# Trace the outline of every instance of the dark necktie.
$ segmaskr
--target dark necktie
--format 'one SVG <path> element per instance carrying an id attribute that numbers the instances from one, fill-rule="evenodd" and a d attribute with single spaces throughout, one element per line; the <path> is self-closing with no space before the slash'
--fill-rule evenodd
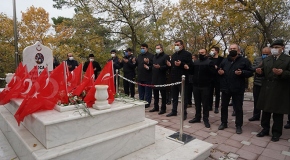
<path id="1" fill-rule="evenodd" d="M 275 55 L 274 57 L 274 61 L 276 61 L 277 57 Z"/>

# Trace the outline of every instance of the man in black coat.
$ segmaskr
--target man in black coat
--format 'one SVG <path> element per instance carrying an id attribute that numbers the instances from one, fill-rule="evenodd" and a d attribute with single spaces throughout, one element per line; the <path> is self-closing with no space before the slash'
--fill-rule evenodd
<path id="1" fill-rule="evenodd" d="M 222 102 L 221 107 L 221 122 L 222 122 L 218 129 L 222 130 L 227 127 L 228 119 L 228 108 L 230 99 L 232 96 L 233 106 L 236 113 L 236 118 L 235 122 L 236 126 L 236 131 L 237 135 L 242 133 L 243 117 L 243 100 L 245 89 L 245 78 L 250 78 L 253 74 L 251 64 L 249 60 L 240 55 L 239 56 L 237 51 L 232 49 L 238 47 L 238 45 L 236 44 L 231 44 L 229 50 L 229 54 L 227 58 L 228 59 L 224 59 L 219 68 L 218 73 L 220 75 L 221 81 Z"/>
<path id="2" fill-rule="evenodd" d="M 144 43 L 145 44 L 141 44 L 141 48 L 140 52 L 141 52 L 138 56 L 136 62 L 137 69 L 137 73 L 138 83 L 140 83 L 146 85 L 150 85 L 152 80 L 152 65 L 153 57 L 154 55 L 148 51 L 148 45 Z M 146 109 L 147 108 L 150 106 L 152 97 L 152 88 L 149 86 L 138 85 L 139 99 L 147 101 L 148 104 L 145 105 Z"/>
<path id="3" fill-rule="evenodd" d="M 112 50 L 111 51 L 111 57 L 108 61 L 112 60 L 113 62 L 113 66 L 114 74 L 116 74 L 116 70 L 118 69 L 119 71 L 122 67 L 122 65 L 120 65 L 121 60 L 118 60 L 120 59 L 116 56 L 116 52 L 118 52 L 114 49 Z M 116 89 L 116 75 L 114 78 L 114 85 Z M 119 77 L 118 79 L 118 85 L 119 83 Z M 117 72 L 120 73 L 120 71 Z"/>
<path id="4" fill-rule="evenodd" d="M 87 72 L 86 71 L 88 67 L 90 62 L 92 62 L 94 73 L 95 79 L 97 79 L 98 73 L 99 72 L 101 71 L 101 68 L 98 62 L 96 60 L 95 62 L 94 56 L 93 54 L 89 54 L 89 60 L 85 62 L 83 68 L 83 72 Z"/>
<path id="5" fill-rule="evenodd" d="M 152 85 L 162 85 L 166 84 L 166 73 L 168 68 L 167 63 L 168 59 L 169 61 L 169 56 L 163 52 L 163 47 L 161 44 L 157 44 L 155 48 L 156 48 L 156 53 L 153 58 L 152 75 Z M 152 112 L 159 111 L 159 90 L 161 94 L 161 100 L 162 98 L 161 105 L 161 109 L 159 113 L 157 114 L 164 114 L 166 111 L 166 88 L 164 87 L 155 87 L 154 89 L 153 87 L 154 101 L 154 107 L 148 112 Z"/>
<path id="6" fill-rule="evenodd" d="M 220 51 L 219 47 L 212 47 L 210 53 L 210 58 L 209 58 L 214 64 L 216 71 L 215 75 L 214 75 L 212 80 L 211 82 L 210 89 L 210 93 L 211 97 L 208 99 L 210 100 L 209 105 L 209 109 L 210 111 L 213 110 L 213 96 L 215 93 L 215 106 L 214 113 L 219 113 L 219 109 L 218 111 L 220 100 L 220 78 L 217 72 L 221 63 L 222 62 L 224 58 L 220 56 L 219 55 L 219 51 Z"/>
<path id="7" fill-rule="evenodd" d="M 195 104 L 196 112 L 195 116 L 191 121 L 190 119 L 189 123 L 194 123 L 201 122 L 201 109 L 203 112 L 203 121 L 206 128 L 210 128 L 209 119 L 208 121 L 209 115 L 209 103 L 208 99 L 210 98 L 210 84 L 214 75 L 215 75 L 216 71 L 215 67 L 213 62 L 207 58 L 206 53 L 206 49 L 203 49 L 199 50 L 199 59 L 194 62 L 193 65 L 193 74 L 193 80 L 192 78 L 193 86 L 193 92 Z M 202 109 L 201 105 L 202 103 L 203 108 L 202 110 L 201 107 Z"/>
<path id="8" fill-rule="evenodd" d="M 124 67 L 123 68 L 124 77 L 132 81 L 135 81 L 135 77 L 136 75 L 135 70 L 136 66 L 135 65 L 136 61 L 134 56 L 133 55 L 132 50 L 131 48 L 127 48 L 124 53 L 125 54 L 123 58 L 121 64 L 120 62 L 120 67 Z M 123 85 L 125 94 L 133 98 L 134 98 L 135 94 L 135 86 L 134 84 L 129 82 L 125 80 L 123 80 Z"/>
<path id="9" fill-rule="evenodd" d="M 66 60 L 69 71 L 73 71 L 78 65 L 78 63 L 76 60 L 75 61 L 72 53 L 68 53 L 67 55 L 68 59 Z"/>
<path id="10" fill-rule="evenodd" d="M 290 114 L 290 82 L 289 84 L 290 78 L 290 58 L 287 54 L 286 56 L 283 51 L 285 47 L 284 41 L 280 39 L 274 41 L 271 45 L 271 50 L 272 56 L 265 58 L 262 63 L 261 67 L 256 69 L 256 73 L 264 77 L 257 105 L 257 108 L 262 110 L 262 117 L 261 121 L 262 131 L 255 136 L 262 137 L 269 134 L 270 130 L 270 126 L 271 114 L 273 118 L 272 132 L 272 136 L 271 141 L 277 142 L 282 134 L 283 126 L 283 114 Z"/>
<path id="11" fill-rule="evenodd" d="M 185 75 L 185 86 L 188 86 L 188 83 L 189 67 L 192 67 L 192 58 L 191 53 L 185 50 L 184 48 L 184 44 L 182 40 L 179 40 L 175 41 L 175 51 L 176 51 L 172 56 L 171 62 L 167 62 L 167 65 L 171 67 L 171 83 L 180 82 L 181 82 L 182 78 L 182 75 Z M 172 108 L 172 112 L 166 115 L 168 117 L 173 116 L 177 116 L 177 110 L 179 94 L 181 90 L 181 84 L 177 85 L 172 86 L 172 95 L 173 101 L 172 99 L 173 104 Z M 184 96 L 184 114 L 184 121 L 187 117 L 187 113 L 186 108 L 187 110 L 188 96 L 188 91 L 188 87 L 185 87 Z"/>

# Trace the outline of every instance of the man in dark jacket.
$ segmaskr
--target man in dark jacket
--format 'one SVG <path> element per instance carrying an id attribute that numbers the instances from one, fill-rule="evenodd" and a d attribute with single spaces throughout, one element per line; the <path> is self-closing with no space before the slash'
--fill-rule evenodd
<path id="1" fill-rule="evenodd" d="M 261 67 L 256 69 L 256 73 L 264 77 L 257 105 L 257 108 L 262 110 L 262 117 L 261 121 L 262 131 L 255 136 L 262 137 L 269 134 L 270 128 L 270 121 L 272 113 L 273 117 L 272 136 L 271 141 L 277 142 L 282 134 L 283 126 L 283 114 L 290 114 L 290 82 L 289 84 L 290 78 L 290 57 L 284 54 L 283 51 L 285 47 L 283 40 L 279 39 L 274 41 L 271 45 L 271 50 L 272 56 L 265 58 L 262 63 Z"/>
<path id="2" fill-rule="evenodd" d="M 188 84 L 188 78 L 189 72 L 188 74 L 189 67 L 192 67 L 192 64 L 191 53 L 185 50 L 184 48 L 184 44 L 182 40 L 179 40 L 175 41 L 175 51 L 176 51 L 172 56 L 171 62 L 167 62 L 167 65 L 171 67 L 171 83 L 180 82 L 181 82 L 182 78 L 182 75 L 185 75 L 185 86 L 189 85 Z M 177 116 L 178 97 L 181 90 L 181 84 L 177 85 L 172 86 L 172 95 L 173 101 L 172 112 L 166 115 L 168 117 L 173 116 Z M 187 100 L 188 94 L 187 87 L 185 87 L 184 96 L 184 114 L 184 121 L 187 117 L 187 110 L 186 112 L 187 107 L 188 99 Z"/>
<path id="3" fill-rule="evenodd" d="M 68 53 L 67 55 L 68 59 L 66 60 L 69 71 L 73 71 L 78 65 L 78 63 L 76 60 L 75 61 L 72 53 Z"/>
<path id="4" fill-rule="evenodd" d="M 134 56 L 133 55 L 132 50 L 131 48 L 127 48 L 125 51 L 124 56 L 121 63 L 120 62 L 120 67 L 123 67 L 124 77 L 130 80 L 135 81 L 135 75 L 136 77 L 135 70 L 136 67 L 135 64 L 136 61 Z M 133 99 L 135 95 L 135 86 L 134 84 L 129 82 L 125 80 L 123 80 L 123 85 L 125 94 L 129 96 L 130 95 Z"/>
<path id="5" fill-rule="evenodd" d="M 264 77 L 257 74 L 256 73 L 254 77 L 253 88 L 253 92 L 254 104 L 253 117 L 249 118 L 249 121 L 258 121 L 260 120 L 261 110 L 257 108 L 257 104 L 261 88 L 262 84 L 262 79 L 263 81 Z M 253 70 L 255 70 L 261 66 L 262 62 L 262 60 L 271 55 L 271 49 L 268 47 L 264 47 L 262 51 L 262 55 L 261 56 L 257 56 L 254 60 L 253 65 Z"/>
<path id="6" fill-rule="evenodd" d="M 118 69 L 119 71 L 122 67 L 122 65 L 120 65 L 120 61 L 121 62 L 117 56 L 116 55 L 116 50 L 114 49 L 112 50 L 111 51 L 111 57 L 108 61 L 112 60 L 113 62 L 113 66 L 114 74 L 116 74 L 116 70 Z M 114 85 L 116 89 L 116 75 L 114 78 Z M 118 79 L 118 85 L 119 83 L 119 77 Z M 120 72 L 121 71 L 117 72 L 120 73 Z"/>
<path id="7" fill-rule="evenodd" d="M 142 85 L 138 85 L 139 99 L 147 101 L 148 104 L 145 105 L 146 109 L 147 108 L 150 106 L 152 97 L 152 88 L 148 86 L 142 86 L 145 85 L 150 85 L 152 80 L 152 66 L 153 56 L 154 56 L 152 53 L 148 52 L 148 45 L 146 44 L 141 44 L 141 48 L 140 52 L 141 52 L 138 56 L 137 61 L 136 59 L 137 73 L 138 83 L 144 84 Z"/>
<path id="8" fill-rule="evenodd" d="M 219 55 L 219 51 L 220 51 L 219 47 L 212 47 L 210 53 L 209 52 L 210 58 L 210 60 L 213 61 L 216 71 L 215 76 L 214 74 L 213 78 L 211 82 L 210 89 L 210 96 L 212 96 L 208 99 L 210 100 L 209 105 L 209 109 L 210 111 L 213 110 L 213 96 L 215 93 L 215 106 L 214 113 L 219 113 L 218 107 L 219 109 L 220 95 L 220 78 L 217 72 L 221 63 L 222 62 L 224 58 L 220 56 Z"/>
<path id="9" fill-rule="evenodd" d="M 97 79 L 98 73 L 99 72 L 101 71 L 101 68 L 98 62 L 96 60 L 95 62 L 94 56 L 93 54 L 89 54 L 89 61 L 86 61 L 84 64 L 83 68 L 83 72 L 87 72 L 86 71 L 88 67 L 90 62 L 92 62 L 92 64 L 93 66 L 95 79 Z"/>
<path id="10" fill-rule="evenodd" d="M 199 50 L 199 59 L 194 62 L 193 65 L 193 80 L 192 78 L 193 86 L 193 92 L 195 104 L 196 111 L 195 116 L 193 119 L 188 122 L 191 123 L 196 123 L 201 121 L 201 103 L 203 107 L 203 120 L 206 128 L 210 128 L 209 120 L 208 119 L 209 115 L 208 100 L 210 97 L 210 84 L 214 75 L 216 72 L 216 70 L 213 62 L 207 58 L 206 53 L 206 49 L 203 49 Z"/>
<path id="11" fill-rule="evenodd" d="M 231 44 L 229 50 L 229 54 L 227 58 L 228 59 L 224 59 L 219 68 L 218 73 L 220 75 L 221 81 L 222 102 L 221 107 L 221 122 L 222 122 L 218 129 L 222 130 L 227 127 L 228 119 L 228 109 L 230 98 L 232 97 L 233 102 L 233 106 L 236 113 L 236 118 L 235 122 L 236 126 L 236 131 L 237 135 L 242 133 L 243 117 L 243 100 L 245 88 L 245 78 L 250 78 L 253 74 L 251 64 L 249 60 L 240 55 L 239 56 L 237 51 L 232 49 L 238 47 L 238 45 L 236 44 Z"/>
<path id="12" fill-rule="evenodd" d="M 152 85 L 162 85 L 166 84 L 166 74 L 168 67 L 166 62 L 169 60 L 169 56 L 163 52 L 163 47 L 161 44 L 157 44 L 155 48 L 156 48 L 156 53 L 153 58 L 152 75 Z M 152 112 L 159 111 L 159 90 L 161 94 L 161 109 L 159 113 L 160 114 L 158 115 L 163 114 L 166 112 L 166 88 L 164 87 L 155 87 L 154 89 L 153 87 L 154 101 L 154 108 L 149 111 L 150 112 Z"/>

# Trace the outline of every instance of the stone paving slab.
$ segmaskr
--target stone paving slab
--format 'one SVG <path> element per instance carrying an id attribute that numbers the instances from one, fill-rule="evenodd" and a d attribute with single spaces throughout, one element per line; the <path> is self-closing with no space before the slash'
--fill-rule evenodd
<path id="1" fill-rule="evenodd" d="M 272 135 L 259 138 L 261 137 L 256 137 L 256 134 L 262 129 L 259 121 L 249 122 L 248 119 L 252 117 L 253 111 L 253 94 L 250 92 L 246 92 L 244 95 L 244 101 L 243 108 L 244 112 L 243 129 L 243 133 L 239 135 L 235 133 L 235 117 L 231 116 L 233 110 L 232 106 L 229 106 L 228 121 L 228 128 L 221 130 L 216 129 L 221 124 L 220 117 L 220 113 L 216 114 L 212 111 L 210 111 L 209 122 L 210 120 L 211 128 L 209 129 L 204 127 L 204 122 L 192 124 L 187 122 L 194 117 L 195 113 L 195 109 L 194 105 L 187 108 L 188 115 L 187 120 L 184 121 L 184 131 L 197 138 L 213 144 L 211 155 L 206 160 L 219 159 L 224 159 L 222 160 L 231 159 L 243 160 L 250 159 L 266 160 L 269 159 L 290 160 L 290 130 L 283 129 L 283 133 L 278 142 L 274 142 L 270 141 Z M 164 114 L 159 116 L 157 112 L 148 112 L 153 106 L 154 100 L 152 99 L 151 106 L 145 110 L 147 118 L 155 117 L 151 119 L 153 119 L 161 122 L 164 127 L 175 131 L 179 131 L 180 117 L 180 113 L 176 116 L 170 117 L 166 117 L 166 115 L 171 112 L 172 105 L 167 105 L 166 114 Z M 285 115 L 283 125 L 287 124 L 287 115 Z M 160 121 L 165 119 L 169 122 Z M 180 102 L 177 108 L 180 109 Z M 167 122 L 170 125 L 166 125 Z M 232 155 L 237 155 L 236 157 Z"/>

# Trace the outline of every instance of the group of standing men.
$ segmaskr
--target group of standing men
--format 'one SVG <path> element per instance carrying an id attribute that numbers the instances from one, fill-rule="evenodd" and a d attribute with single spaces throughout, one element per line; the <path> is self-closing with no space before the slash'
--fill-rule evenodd
<path id="1" fill-rule="evenodd" d="M 254 100 L 254 109 L 253 116 L 248 121 L 260 120 L 260 116 L 262 117 L 261 121 L 262 131 L 256 135 L 259 137 L 269 135 L 271 114 L 273 114 L 272 141 L 278 141 L 282 134 L 283 124 L 283 114 L 290 114 L 290 57 L 284 54 L 284 49 L 285 45 L 283 40 L 276 40 L 269 47 L 265 47 L 262 51 L 262 55 L 256 58 L 252 67 L 251 62 L 246 58 L 242 56 L 240 48 L 237 44 L 231 44 L 229 48 L 229 55 L 225 58 L 219 56 L 219 47 L 212 47 L 209 54 L 206 49 L 200 49 L 197 55 L 193 55 L 185 50 L 184 43 L 181 39 L 174 42 L 176 52 L 171 56 L 164 53 L 163 46 L 159 44 L 155 46 L 155 54 L 149 53 L 147 44 L 142 44 L 140 50 L 140 54 L 135 58 L 131 48 L 127 48 L 124 53 L 124 57 L 120 60 L 116 55 L 116 50 L 111 51 L 111 59 L 114 63 L 114 70 L 123 68 L 124 77 L 129 80 L 135 81 L 136 74 L 135 70 L 137 67 L 137 81 L 138 85 L 139 99 L 147 102 L 145 108 L 149 107 L 151 103 L 153 88 L 154 102 L 153 108 L 149 112 L 158 112 L 162 114 L 166 113 L 166 104 L 171 104 L 165 87 L 152 87 L 155 85 L 161 85 L 168 84 L 168 78 L 171 83 L 181 82 L 182 75 L 185 75 L 184 107 L 184 120 L 187 119 L 187 106 L 193 92 L 196 112 L 194 118 L 189 121 L 189 123 L 199 123 L 202 119 L 206 128 L 210 128 L 209 119 L 209 111 L 213 109 L 213 95 L 215 95 L 214 113 L 219 113 L 220 93 L 221 91 L 221 124 L 218 129 L 222 130 L 228 127 L 228 108 L 231 98 L 236 116 L 235 122 L 237 135 L 242 133 L 243 119 L 243 102 L 246 85 L 245 80 L 250 77 L 255 73 L 253 90 Z M 171 86 L 172 105 L 172 109 L 170 113 L 165 116 L 177 116 L 178 99 L 181 89 L 181 84 Z M 135 85 L 124 79 L 123 84 L 125 94 L 131 97 L 135 97 Z M 72 55 L 68 55 L 68 65 L 72 68 L 78 66 L 77 62 L 72 59 Z M 102 70 L 98 63 L 94 68 L 96 72 Z M 159 91 L 161 94 L 161 109 L 159 106 Z M 90 55 L 90 61 L 94 62 L 93 55 Z"/>

